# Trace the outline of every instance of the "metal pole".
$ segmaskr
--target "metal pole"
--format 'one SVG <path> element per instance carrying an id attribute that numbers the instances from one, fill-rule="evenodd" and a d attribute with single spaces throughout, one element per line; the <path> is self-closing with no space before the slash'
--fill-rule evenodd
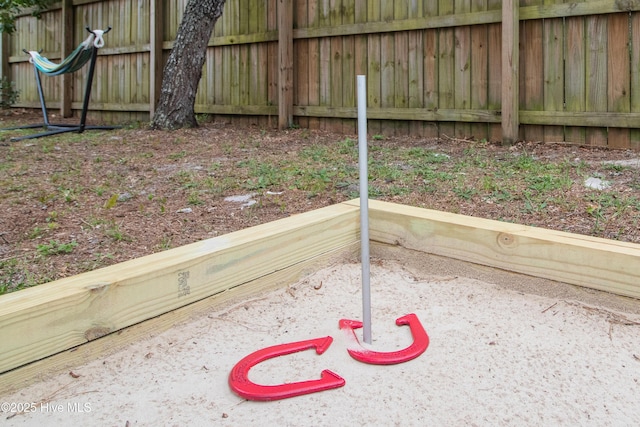
<path id="1" fill-rule="evenodd" d="M 372 344 L 371 321 L 370 273 L 369 230 L 368 199 L 368 164 L 367 143 L 366 94 L 366 77 L 363 75 L 357 75 L 357 101 L 358 123 L 359 157 L 359 179 L 360 201 L 361 246 L 362 284 L 363 310 L 363 339 L 365 343 Z"/>

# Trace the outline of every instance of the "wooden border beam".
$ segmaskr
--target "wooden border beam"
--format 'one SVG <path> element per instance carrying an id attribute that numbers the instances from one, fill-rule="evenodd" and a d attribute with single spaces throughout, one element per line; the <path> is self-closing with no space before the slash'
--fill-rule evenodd
<path id="1" fill-rule="evenodd" d="M 135 324 L 288 268 L 294 265 L 350 245 L 358 241 L 358 207 L 340 204 L 188 245 L 20 291 L 0 296 L 0 373 L 94 340 Z"/>
<path id="2" fill-rule="evenodd" d="M 540 228 L 376 201 L 370 201 L 370 233 L 372 241 L 400 246 L 410 249 L 537 277 L 544 278 L 640 299 L 640 245 Z M 358 201 L 346 202 L 357 207 Z"/>

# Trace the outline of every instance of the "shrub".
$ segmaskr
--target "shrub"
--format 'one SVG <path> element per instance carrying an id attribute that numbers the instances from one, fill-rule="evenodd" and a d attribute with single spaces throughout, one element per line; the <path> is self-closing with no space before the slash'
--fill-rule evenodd
<path id="1" fill-rule="evenodd" d="M 4 109 L 8 108 L 15 103 L 18 99 L 19 95 L 19 91 L 14 88 L 15 87 L 14 82 L 9 81 L 6 77 L 2 77 L 0 81 L 0 108 Z"/>

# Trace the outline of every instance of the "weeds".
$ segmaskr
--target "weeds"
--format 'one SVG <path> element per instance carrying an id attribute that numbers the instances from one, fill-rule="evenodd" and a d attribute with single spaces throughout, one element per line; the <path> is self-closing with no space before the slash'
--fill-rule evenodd
<path id="1" fill-rule="evenodd" d="M 37 250 L 41 255 L 45 256 L 49 256 L 72 253 L 74 249 L 78 246 L 78 242 L 74 241 L 67 243 L 62 243 L 56 240 L 50 240 L 50 242 L 46 244 L 41 244 L 37 246 Z"/>

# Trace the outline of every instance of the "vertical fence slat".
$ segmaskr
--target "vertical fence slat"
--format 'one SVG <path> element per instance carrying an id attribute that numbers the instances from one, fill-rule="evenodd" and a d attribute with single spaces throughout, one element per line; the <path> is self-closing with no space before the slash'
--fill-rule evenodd
<path id="1" fill-rule="evenodd" d="M 393 34 L 381 34 L 380 47 L 380 63 L 381 67 L 380 74 L 380 108 L 389 108 L 394 107 L 395 103 L 395 38 Z M 384 120 L 380 122 L 381 128 L 380 132 L 385 135 L 395 135 L 395 125 L 394 121 Z"/>
<path id="2" fill-rule="evenodd" d="M 294 41 L 294 53 L 295 57 L 294 66 L 294 105 L 299 106 L 305 106 L 309 105 L 309 39 L 299 39 Z M 308 7 L 307 0 L 296 0 L 294 11 L 294 28 L 308 28 Z M 295 120 L 299 126 L 303 128 L 309 127 L 309 119 L 306 117 L 299 117 Z"/>
<path id="3" fill-rule="evenodd" d="M 425 30 L 423 37 L 424 54 L 423 99 L 423 108 L 431 110 L 437 109 L 439 105 L 439 71 L 438 48 L 439 30 L 431 29 L 433 30 Z M 439 128 L 437 123 L 433 122 L 427 122 L 423 124 L 423 135 L 427 137 L 439 137 Z"/>
<path id="4" fill-rule="evenodd" d="M 630 26 L 628 13 L 618 13 L 609 15 L 608 30 L 607 41 L 608 53 L 608 80 L 608 111 L 625 113 L 630 111 L 630 67 L 629 34 Z M 608 147 L 613 148 L 628 148 L 630 143 L 630 136 L 629 129 L 617 128 L 609 128 L 608 137 Z"/>
<path id="5" fill-rule="evenodd" d="M 424 73 L 424 58 L 423 31 L 411 31 L 408 35 L 408 103 L 407 107 L 412 108 L 422 108 L 424 104 L 424 81 L 423 77 Z M 409 123 L 409 132 L 414 135 L 423 136 L 423 122 L 414 120 Z"/>
<path id="6" fill-rule="evenodd" d="M 350 75 L 353 74 L 353 68 L 351 60 L 352 56 L 350 52 L 344 50 L 349 48 L 349 37 L 340 38 L 336 37 L 331 39 L 331 106 L 339 108 L 350 104 L 354 104 L 353 85 Z M 343 128 L 345 124 L 343 119 L 338 118 L 330 120 L 330 124 L 329 129 L 336 132 L 343 132 Z"/>
<path id="7" fill-rule="evenodd" d="M 585 107 L 587 111 L 607 111 L 607 54 L 606 50 L 607 16 L 592 16 L 587 18 L 586 27 L 587 44 L 586 57 L 586 103 Z M 607 136 L 606 129 L 598 128 L 587 128 L 585 142 L 590 145 L 595 146 L 607 146 Z"/>
<path id="8" fill-rule="evenodd" d="M 318 77 L 319 81 L 319 105 L 324 106 L 330 106 L 331 100 L 331 42 L 330 38 L 324 37 L 319 40 L 319 73 Z M 331 26 L 329 0 L 322 0 L 319 2 L 318 15 L 318 23 L 319 27 L 324 28 Z M 320 123 L 322 129 L 326 129 L 330 120 L 322 120 Z"/>
<path id="9" fill-rule="evenodd" d="M 422 43 L 424 51 L 422 84 L 423 88 L 422 97 L 422 107 L 431 110 L 438 108 L 439 102 L 438 96 L 439 78 L 438 42 L 439 36 L 439 29 L 427 29 L 422 32 Z M 422 122 L 422 134 L 426 137 L 439 137 L 439 128 L 436 122 Z M 430 17 L 438 16 L 439 3 L 432 1 L 425 1 L 423 4 L 424 15 Z"/>
<path id="10" fill-rule="evenodd" d="M 454 94 L 455 80 L 455 30 L 452 28 L 443 28 L 439 30 L 438 51 L 438 108 L 443 109 L 451 109 L 455 108 Z M 442 122 L 438 124 L 439 134 L 446 137 L 453 137 L 455 132 L 455 124 L 451 122 Z M 453 2 L 444 0 L 439 0 L 439 15 L 450 15 L 454 13 Z"/>
<path id="11" fill-rule="evenodd" d="M 149 38 L 150 42 L 149 65 L 149 80 L 148 84 L 149 90 L 150 117 L 154 116 L 160 95 L 162 80 L 162 72 L 164 63 L 163 56 L 163 51 L 162 47 L 164 39 L 164 24 L 165 20 L 163 0 L 150 0 L 150 14 L 149 23 L 150 33 Z"/>
<path id="12" fill-rule="evenodd" d="M 292 0 L 280 0 L 278 6 L 278 12 L 279 16 L 278 29 L 279 38 L 278 42 L 279 50 L 278 56 L 279 62 L 279 75 L 278 79 L 279 89 L 279 129 L 289 128 L 293 123 L 293 19 L 293 5 Z"/>
<path id="13" fill-rule="evenodd" d="M 342 106 L 356 108 L 356 85 L 355 42 L 356 36 L 346 36 L 342 38 L 342 76 L 341 80 L 342 92 Z M 346 25 L 355 23 L 355 6 L 356 0 L 343 0 L 342 7 L 343 12 L 342 23 Z M 352 119 L 342 119 L 342 127 L 341 132 L 348 134 L 356 134 L 356 122 Z"/>
<path id="14" fill-rule="evenodd" d="M 631 84 L 631 112 L 636 113 L 640 113 L 640 12 L 633 12 L 631 15 Z M 630 148 L 636 150 L 640 150 L 640 129 L 636 128 L 631 130 L 630 135 Z"/>
<path id="15" fill-rule="evenodd" d="M 520 27 L 522 39 L 520 57 L 520 85 L 520 105 L 523 110 L 543 111 L 544 105 L 544 66 L 543 35 L 543 20 L 528 20 L 521 23 Z M 520 132 L 524 139 L 535 141 L 544 141 L 544 128 L 539 125 L 522 125 Z M 521 6 L 530 6 L 542 4 L 542 0 L 521 0 Z"/>
<path id="16" fill-rule="evenodd" d="M 408 60 L 408 31 L 393 33 L 394 42 L 393 55 L 394 66 L 393 95 L 393 102 L 392 106 L 396 108 L 407 108 L 409 95 Z M 388 2 L 393 4 L 393 20 L 398 21 L 407 19 L 409 15 L 409 3 L 405 0 L 396 0 L 393 2 Z M 407 135 L 409 132 L 409 121 L 396 120 L 393 127 L 395 135 Z"/>
<path id="17" fill-rule="evenodd" d="M 471 26 L 471 72 L 470 107 L 473 109 L 488 109 L 488 91 L 489 79 L 488 75 L 489 59 L 488 42 L 489 44 L 488 34 L 489 26 L 485 25 Z M 475 123 L 470 126 L 470 134 L 468 135 L 480 140 L 489 138 L 488 129 L 488 125 L 484 123 Z M 471 12 L 486 11 L 488 6 L 487 0 L 473 0 L 471 4 Z"/>
<path id="18" fill-rule="evenodd" d="M 544 75 L 543 107 L 545 111 L 563 111 L 564 107 L 564 23 L 562 18 L 543 19 Z M 544 142 L 559 142 L 564 141 L 564 130 L 562 126 L 544 126 Z M 545 0 L 545 4 L 554 4 L 557 0 Z"/>
<path id="19" fill-rule="evenodd" d="M 61 46 L 60 52 L 61 58 L 65 58 L 75 49 L 73 36 L 74 28 L 74 19 L 73 8 L 70 0 L 63 0 L 61 4 L 60 21 L 61 19 L 61 32 L 60 36 Z M 72 96 L 72 76 L 69 74 L 63 74 L 60 79 L 61 80 L 60 101 L 60 115 L 63 117 L 70 117 L 72 114 L 71 100 Z"/>
<path id="20" fill-rule="evenodd" d="M 368 108 L 379 108 L 381 104 L 381 34 L 372 34 L 368 36 L 367 53 L 368 58 L 367 81 L 367 100 Z M 381 20 L 381 6 L 379 1 L 367 1 L 368 7 L 367 16 L 369 22 L 376 22 Z M 377 120 L 368 120 L 368 129 L 369 133 L 374 135 L 381 133 L 381 121 Z"/>
<path id="21" fill-rule="evenodd" d="M 454 70 L 455 74 L 454 79 L 454 109 L 470 109 L 471 93 L 471 30 L 470 26 L 459 26 L 454 29 L 454 56 L 455 66 Z M 461 138 L 465 138 L 471 135 L 471 126 L 467 123 L 456 123 L 455 127 L 454 136 Z M 455 2 L 455 13 L 466 13 L 470 12 L 471 8 L 470 0 L 459 1 L 459 0 Z"/>
<path id="22" fill-rule="evenodd" d="M 566 32 L 565 47 L 565 110 L 569 112 L 582 112 L 586 111 L 586 64 L 585 21 L 584 17 L 570 17 L 565 19 Z M 565 139 L 580 144 L 584 144 L 586 139 L 586 131 L 584 127 L 567 126 L 565 129 Z"/>
<path id="23" fill-rule="evenodd" d="M 311 38 L 308 43 L 309 54 L 308 55 L 309 66 L 308 71 L 309 90 L 308 97 L 310 106 L 315 106 L 319 105 L 319 72 L 320 68 L 319 63 L 320 59 L 319 52 L 319 42 L 318 38 Z M 308 25 L 315 27 L 318 25 L 318 0 L 308 0 Z M 320 121 L 317 117 L 309 117 L 309 129 L 318 129 Z"/>

